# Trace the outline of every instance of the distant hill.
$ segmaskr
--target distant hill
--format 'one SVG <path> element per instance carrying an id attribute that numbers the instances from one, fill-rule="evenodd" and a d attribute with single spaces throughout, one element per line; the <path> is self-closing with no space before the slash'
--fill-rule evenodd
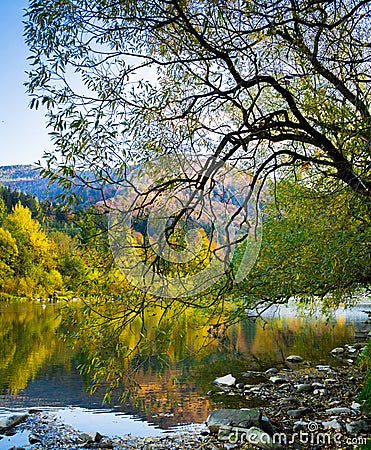
<path id="1" fill-rule="evenodd" d="M 11 166 L 0 166 L 0 184 L 7 186 L 15 190 L 19 190 L 28 194 L 30 194 L 38 198 L 40 202 L 50 201 L 55 203 L 57 195 L 63 191 L 57 183 L 51 183 L 50 186 L 47 179 L 41 177 L 39 169 L 31 165 L 13 165 Z M 82 206 L 88 206 L 102 200 L 101 192 L 87 187 L 80 187 L 76 189 L 75 193 L 82 196 Z M 110 186 L 104 189 L 106 198 L 114 196 L 116 190 L 115 186 Z"/>
<path id="2" fill-rule="evenodd" d="M 41 201 L 49 200 L 52 202 L 61 191 L 60 187 L 54 183 L 48 186 L 48 180 L 41 177 L 39 169 L 31 165 L 14 165 L 12 166 L 0 166 L 0 183 L 6 186 L 8 186 L 15 190 L 19 190 L 37 197 Z"/>

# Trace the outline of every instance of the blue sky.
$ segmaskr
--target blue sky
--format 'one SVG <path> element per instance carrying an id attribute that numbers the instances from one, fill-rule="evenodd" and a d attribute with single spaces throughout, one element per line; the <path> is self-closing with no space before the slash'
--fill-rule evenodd
<path id="1" fill-rule="evenodd" d="M 30 101 L 26 93 L 26 89 L 23 84 L 27 79 L 27 62 L 28 50 L 24 43 L 22 18 L 24 9 L 28 6 L 28 0 L 0 0 L 0 37 L 1 41 L 0 52 L 1 69 L 0 74 L 0 165 L 25 164 L 34 162 L 41 158 L 44 150 L 52 148 L 45 125 L 45 119 L 42 111 L 29 110 L 28 106 Z"/>

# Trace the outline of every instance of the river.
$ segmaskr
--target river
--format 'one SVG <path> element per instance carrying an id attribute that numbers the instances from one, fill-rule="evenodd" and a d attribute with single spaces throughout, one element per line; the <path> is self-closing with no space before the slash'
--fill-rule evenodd
<path id="1" fill-rule="evenodd" d="M 226 406 L 227 396 L 210 395 L 214 378 L 231 373 L 238 378 L 244 370 L 264 370 L 273 366 L 283 367 L 285 357 L 291 354 L 301 355 L 307 362 L 336 364 L 337 360 L 330 353 L 332 348 L 354 342 L 356 333 L 362 333 L 368 316 L 364 311 L 371 311 L 371 303 L 356 306 L 349 310 L 338 309 L 331 319 L 309 314 L 305 311 L 298 312 L 293 306 L 269 310 L 259 320 L 247 319 L 230 329 L 223 343 L 212 341 L 201 349 L 195 349 L 195 343 L 208 338 L 205 326 L 196 330 L 186 329 L 173 347 L 171 358 L 161 365 L 157 358 L 142 365 L 137 374 L 138 389 L 124 400 L 113 393 L 110 403 L 102 404 L 105 391 L 104 384 L 92 394 L 88 392 L 89 381 L 79 373 L 78 366 L 81 362 L 81 349 L 77 347 L 72 348 L 61 336 L 60 304 L 49 304 L 1 301 L 0 306 L 0 415 L 13 410 L 26 410 L 30 408 L 39 408 L 52 410 L 64 420 L 82 431 L 96 431 L 110 435 L 123 435 L 129 433 L 140 436 L 153 436 L 176 429 L 187 424 L 203 422 L 213 408 L 224 406 L 248 407 L 252 404 L 234 403 L 232 397 Z M 190 343 L 194 344 L 193 352 L 189 351 Z"/>

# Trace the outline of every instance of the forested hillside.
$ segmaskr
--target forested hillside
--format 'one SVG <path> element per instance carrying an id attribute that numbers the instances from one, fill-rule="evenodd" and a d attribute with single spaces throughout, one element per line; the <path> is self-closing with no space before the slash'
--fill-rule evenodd
<path id="1" fill-rule="evenodd" d="M 44 199 L 54 199 L 61 191 L 59 187 L 54 182 L 48 187 L 48 180 L 41 177 L 39 169 L 31 165 L 15 165 L 11 166 L 0 166 L 0 183 L 10 187 L 14 190 L 18 190 L 34 196 L 41 200 Z"/>
<path id="2" fill-rule="evenodd" d="M 0 185 L 8 186 L 13 190 L 18 190 L 27 194 L 37 197 L 40 202 L 50 201 L 55 202 L 58 196 L 62 192 L 62 188 L 55 182 L 51 182 L 47 179 L 42 177 L 39 168 L 31 165 L 14 165 L 10 166 L 0 166 Z M 81 186 L 76 182 L 71 190 L 75 195 L 79 197 L 79 206 L 87 206 L 103 200 L 103 195 L 101 190 L 93 187 Z M 110 188 L 104 189 L 104 195 L 106 198 L 114 195 L 115 187 L 111 186 Z"/>

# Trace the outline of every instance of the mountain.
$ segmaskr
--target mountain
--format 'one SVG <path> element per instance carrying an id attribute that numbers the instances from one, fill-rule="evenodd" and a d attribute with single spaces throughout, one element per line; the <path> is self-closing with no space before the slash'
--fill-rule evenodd
<path id="1" fill-rule="evenodd" d="M 48 180 L 41 177 L 39 169 L 31 165 L 13 165 L 11 166 L 0 166 L 0 183 L 13 189 L 14 190 L 19 190 L 37 197 L 40 201 L 44 201 L 48 200 L 53 201 L 61 191 L 60 187 L 54 183 L 48 186 Z"/>
<path id="2" fill-rule="evenodd" d="M 37 167 L 30 165 L 13 165 L 11 166 L 0 166 L 0 184 L 7 186 L 14 190 L 18 190 L 37 197 L 40 202 L 48 201 L 53 202 L 58 201 L 57 197 L 62 191 L 61 187 L 56 182 L 49 185 L 49 181 L 40 175 L 40 171 Z M 80 206 L 88 206 L 103 200 L 101 192 L 99 190 L 86 187 L 77 187 L 73 190 L 75 194 L 81 196 L 81 201 Z M 104 194 L 106 198 L 113 197 L 115 193 L 116 187 L 112 185 L 104 187 Z"/>

